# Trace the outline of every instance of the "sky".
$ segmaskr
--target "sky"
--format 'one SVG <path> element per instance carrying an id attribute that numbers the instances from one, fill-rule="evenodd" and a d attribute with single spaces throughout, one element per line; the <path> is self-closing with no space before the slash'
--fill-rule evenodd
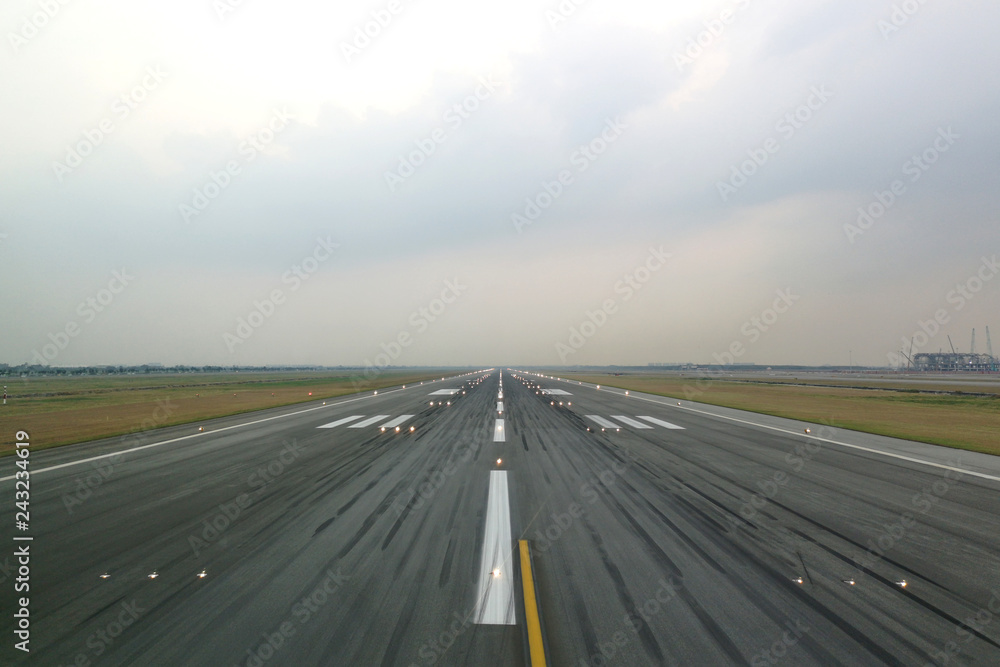
<path id="1" fill-rule="evenodd" d="M 1000 7 L 995 1 L 749 0 L 672 3 L 598 0 L 486 3 L 428 0 L 325 3 L 302 0 L 179 0 L 169 3 L 75 0 L 11 0 L 0 7 L 0 276 L 0 363 L 111 364 L 536 365 L 690 363 L 888 365 L 899 351 L 969 350 L 972 328 L 985 352 L 985 326 L 993 325 L 1000 354 L 1000 42 L 994 38 Z"/>

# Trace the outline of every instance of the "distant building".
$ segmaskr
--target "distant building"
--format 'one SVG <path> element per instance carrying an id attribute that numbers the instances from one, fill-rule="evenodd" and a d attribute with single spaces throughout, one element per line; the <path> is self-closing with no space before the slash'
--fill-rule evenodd
<path id="1" fill-rule="evenodd" d="M 999 370 L 997 359 L 986 354 L 964 353 L 919 353 L 913 356 L 913 368 L 919 371 L 974 371 L 983 372 Z"/>

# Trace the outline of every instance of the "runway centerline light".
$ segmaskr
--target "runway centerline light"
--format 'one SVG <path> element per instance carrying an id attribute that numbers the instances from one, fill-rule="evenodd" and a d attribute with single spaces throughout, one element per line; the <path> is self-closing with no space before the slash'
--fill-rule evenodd
<path id="1" fill-rule="evenodd" d="M 203 578 L 207 577 L 207 571 L 205 570 L 203 570 L 197 574 L 198 579 L 199 578 Z"/>
<path id="2" fill-rule="evenodd" d="M 492 574 L 494 578 L 498 578 L 501 576 L 501 572 L 499 568 L 497 568 L 493 570 Z"/>

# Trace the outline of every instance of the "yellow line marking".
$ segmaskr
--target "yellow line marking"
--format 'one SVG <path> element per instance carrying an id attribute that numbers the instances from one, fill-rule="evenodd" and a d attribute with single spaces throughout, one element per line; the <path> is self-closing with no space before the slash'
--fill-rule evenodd
<path id="1" fill-rule="evenodd" d="M 546 667 L 546 660 L 535 590 L 528 543 L 526 540 L 519 540 L 522 580 L 525 610 L 525 615 L 528 633 L 531 667 Z"/>

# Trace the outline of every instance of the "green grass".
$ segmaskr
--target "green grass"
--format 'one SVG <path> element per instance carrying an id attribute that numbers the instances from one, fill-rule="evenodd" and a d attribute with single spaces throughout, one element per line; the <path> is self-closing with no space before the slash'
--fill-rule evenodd
<path id="1" fill-rule="evenodd" d="M 441 378 L 446 374 L 439 371 L 414 372 L 386 371 L 369 380 L 344 372 L 177 374 L 139 376 L 10 378 L 7 382 L 10 398 L 7 405 L 0 407 L 0 419 L 11 438 L 18 429 L 29 432 L 33 449 L 38 449 L 134 433 L 160 427 L 181 424 L 286 405 L 338 397 L 353 393 Z M 13 441 L 0 443 L 0 456 L 8 454 L 14 449 Z"/>
<path id="2" fill-rule="evenodd" d="M 766 382 L 758 384 L 749 382 L 660 375 L 613 376 L 589 374 L 568 374 L 561 377 L 619 388 L 733 408 L 882 435 L 992 454 L 1000 456 L 1000 395 L 985 396 L 977 395 L 918 393 L 911 389 L 890 391 L 852 387 L 802 386 Z"/>

